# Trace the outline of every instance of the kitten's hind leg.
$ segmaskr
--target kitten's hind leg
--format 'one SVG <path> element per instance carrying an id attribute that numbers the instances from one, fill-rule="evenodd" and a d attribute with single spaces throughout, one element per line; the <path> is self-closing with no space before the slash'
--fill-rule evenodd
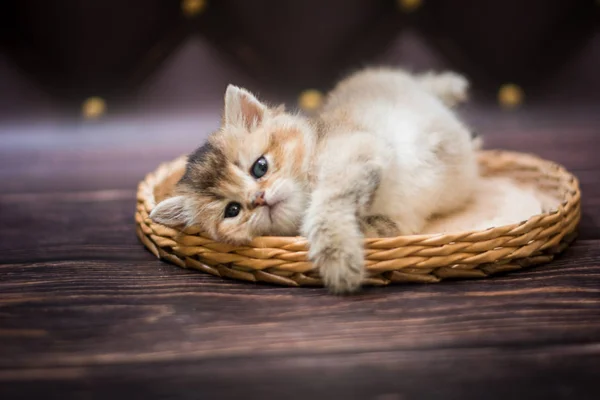
<path id="1" fill-rule="evenodd" d="M 360 219 L 361 230 L 364 236 L 369 238 L 386 237 L 393 237 L 399 235 L 400 231 L 396 223 L 391 219 L 382 215 L 368 215 Z"/>
<path id="2" fill-rule="evenodd" d="M 313 193 L 312 200 L 304 220 L 303 232 L 310 242 L 309 258 L 319 270 L 325 285 L 334 293 L 349 293 L 358 290 L 365 275 L 364 260 L 364 240 L 359 220 L 368 208 L 380 181 L 381 169 L 376 163 L 368 161 L 338 168 L 330 168 Z"/>
<path id="3" fill-rule="evenodd" d="M 469 84 L 466 78 L 453 72 L 432 73 L 430 72 L 417 76 L 417 81 L 428 91 L 442 100 L 447 105 L 451 107 L 467 100 Z"/>

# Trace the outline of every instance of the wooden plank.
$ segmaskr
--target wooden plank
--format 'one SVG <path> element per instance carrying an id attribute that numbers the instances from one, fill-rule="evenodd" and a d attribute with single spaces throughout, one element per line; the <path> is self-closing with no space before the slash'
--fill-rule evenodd
<path id="1" fill-rule="evenodd" d="M 579 241 L 561 258 L 548 265 L 490 279 L 425 285 L 403 285 L 385 288 L 368 288 L 360 295 L 348 298 L 331 296 L 323 289 L 283 288 L 225 280 L 156 261 L 96 260 L 76 260 L 2 265 L 0 271 L 5 278 L 0 283 L 0 337 L 0 368 L 48 368 L 54 366 L 70 367 L 79 365 L 192 360 L 220 357 L 343 352 L 362 352 L 477 347 L 525 347 L 596 343 L 600 335 L 600 247 L 598 241 Z"/>
<path id="2" fill-rule="evenodd" d="M 21 398 L 112 398 L 122 399 L 143 398 L 220 399 L 224 398 L 289 399 L 365 399 L 388 400 L 411 399 L 577 399 L 590 400 L 597 399 L 600 394 L 598 384 L 600 350 L 598 345 L 578 346 L 565 345 L 552 347 L 515 347 L 511 349 L 477 348 L 449 348 L 437 350 L 418 350 L 317 354 L 313 353 L 300 356 L 279 356 L 239 357 L 208 359 L 196 362 L 177 361 L 169 362 L 137 362 L 125 365 L 98 365 L 82 367 L 49 368 L 18 370 L 0 370 L 0 395 L 6 399 Z"/>

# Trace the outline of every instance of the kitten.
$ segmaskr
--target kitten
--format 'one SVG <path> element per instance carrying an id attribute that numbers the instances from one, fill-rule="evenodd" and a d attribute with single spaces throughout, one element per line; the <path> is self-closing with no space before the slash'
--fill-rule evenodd
<path id="1" fill-rule="evenodd" d="M 329 95 L 318 117 L 313 120 L 265 105 L 245 90 L 231 85 L 227 88 L 221 129 L 211 135 L 206 144 L 190 155 L 184 176 L 176 186 L 175 195 L 157 205 L 150 215 L 155 221 L 172 226 L 198 224 L 216 240 L 240 244 L 262 235 L 295 235 L 301 232 L 310 242 L 309 258 L 319 270 L 327 287 L 336 294 L 357 291 L 365 275 L 363 240 L 365 236 L 390 236 L 419 233 L 432 215 L 445 213 L 460 208 L 469 200 L 478 177 L 475 153 L 478 143 L 449 107 L 466 99 L 468 83 L 464 78 L 452 73 L 412 75 L 398 69 L 367 69 L 352 75 L 338 84 Z"/>

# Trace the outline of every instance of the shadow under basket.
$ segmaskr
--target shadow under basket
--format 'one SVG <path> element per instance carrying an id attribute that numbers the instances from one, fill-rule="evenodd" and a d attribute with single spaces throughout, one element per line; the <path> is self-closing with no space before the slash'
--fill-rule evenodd
<path id="1" fill-rule="evenodd" d="M 481 230 L 452 233 L 417 235 L 364 239 L 367 276 L 364 285 L 385 285 L 402 282 L 432 283 L 451 278 L 481 278 L 550 261 L 574 240 L 580 217 L 580 192 L 577 179 L 563 167 L 532 155 L 505 151 L 483 151 L 478 155 L 482 176 L 502 176 L 535 186 L 536 190 L 557 199 L 556 207 L 518 223 Z M 288 286 L 321 286 L 322 282 L 318 273 L 307 259 L 308 241 L 302 237 L 259 237 L 247 246 L 234 246 L 211 240 L 195 227 L 178 230 L 153 222 L 148 216 L 158 200 L 164 197 L 183 174 L 186 160 L 184 156 L 163 165 L 149 175 L 138 186 L 136 215 L 137 233 L 143 244 L 159 258 L 185 268 L 192 268 L 217 276 L 255 282 L 264 282 Z"/>

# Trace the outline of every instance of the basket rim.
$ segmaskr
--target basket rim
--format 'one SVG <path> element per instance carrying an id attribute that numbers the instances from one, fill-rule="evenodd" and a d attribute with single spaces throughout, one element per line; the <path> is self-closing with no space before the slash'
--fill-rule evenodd
<path id="1" fill-rule="evenodd" d="M 385 285 L 402 282 L 432 283 L 451 278 L 482 278 L 493 274 L 511 271 L 550 261 L 574 240 L 581 216 L 580 203 L 581 194 L 578 179 L 561 165 L 532 154 L 500 150 L 485 150 L 478 153 L 479 162 L 485 166 L 485 175 L 508 174 L 515 179 L 535 182 L 539 187 L 556 193 L 561 200 L 556 209 L 538 214 L 518 223 L 478 230 L 364 239 L 366 277 L 362 285 Z M 321 278 L 308 258 L 308 241 L 303 236 L 265 236 L 257 238 L 245 245 L 233 245 L 216 241 L 207 236 L 196 226 L 180 230 L 157 224 L 148 217 L 155 204 L 154 190 L 177 170 L 185 166 L 186 156 L 181 156 L 173 160 L 162 164 L 139 183 L 135 219 L 137 227 L 136 232 L 141 242 L 158 258 L 186 268 L 193 268 L 217 276 L 255 282 L 265 282 L 288 286 L 322 286 Z"/>

